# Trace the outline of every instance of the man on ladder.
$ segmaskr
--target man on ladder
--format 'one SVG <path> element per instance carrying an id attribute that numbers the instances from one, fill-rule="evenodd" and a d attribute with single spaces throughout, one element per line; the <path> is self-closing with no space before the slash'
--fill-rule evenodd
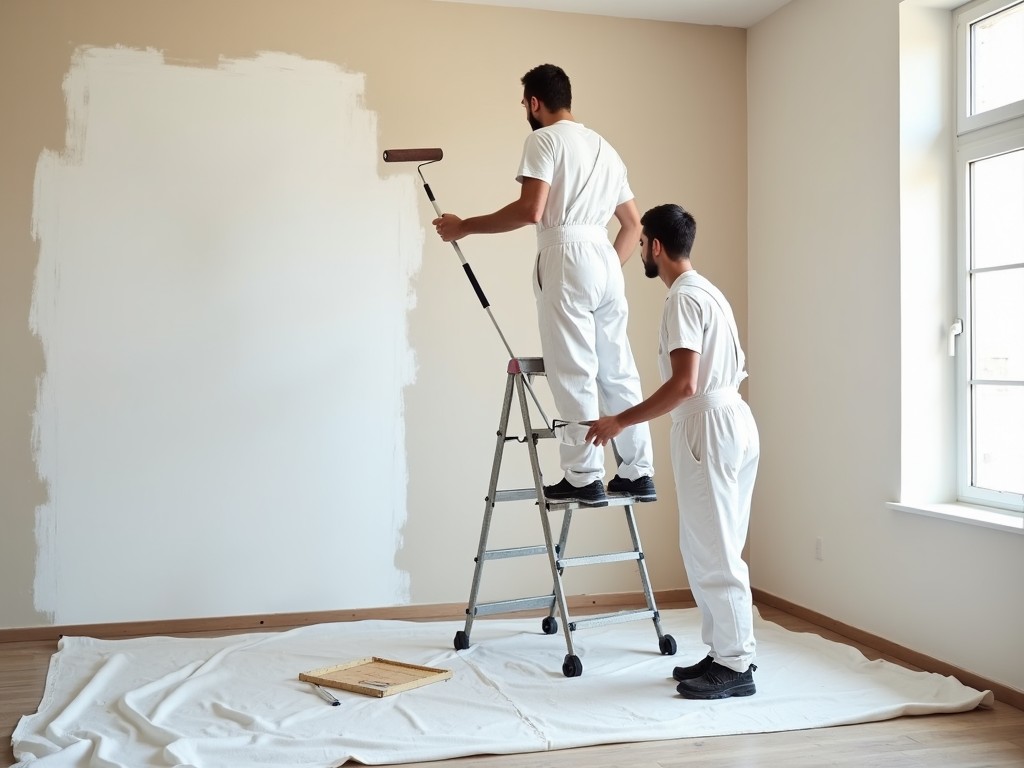
<path id="1" fill-rule="evenodd" d="M 571 85 L 563 69 L 546 63 L 523 75 L 523 103 L 533 132 L 526 140 L 517 178 L 521 185 L 520 198 L 491 214 L 463 219 L 446 212 L 432 222 L 444 242 L 459 240 L 468 235 L 507 232 L 532 224 L 538 225 L 538 254 L 533 273 L 544 365 L 559 417 L 568 423 L 559 451 L 564 477 L 559 483 L 544 487 L 545 497 L 553 501 L 576 501 L 587 506 L 606 506 L 603 450 L 585 441 L 587 428 L 579 423 L 597 418 L 602 411 L 616 413 L 642 401 L 639 376 L 626 334 L 628 314 L 621 266 L 628 260 L 640 235 L 640 218 L 627 179 L 626 169 L 618 154 L 599 134 L 575 121 L 571 113 Z M 608 485 L 609 493 L 629 495 L 641 502 L 656 500 L 650 431 L 645 422 L 623 430 L 614 441 L 618 472 Z M 607 224 L 614 215 L 620 226 L 613 245 L 608 239 Z"/>

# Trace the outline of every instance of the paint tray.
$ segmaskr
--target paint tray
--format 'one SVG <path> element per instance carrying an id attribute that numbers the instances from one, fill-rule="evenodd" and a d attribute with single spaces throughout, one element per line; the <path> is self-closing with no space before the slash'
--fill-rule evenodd
<path id="1" fill-rule="evenodd" d="M 449 670 L 415 665 L 377 657 L 369 657 L 333 666 L 321 668 L 299 674 L 299 680 L 327 687 L 336 688 L 376 697 L 383 697 L 450 678 L 453 673 Z"/>

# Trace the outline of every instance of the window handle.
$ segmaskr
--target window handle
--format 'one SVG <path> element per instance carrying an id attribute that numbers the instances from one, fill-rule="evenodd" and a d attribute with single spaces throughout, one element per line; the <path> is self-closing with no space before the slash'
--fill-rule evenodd
<path id="1" fill-rule="evenodd" d="M 957 318 L 949 328 L 948 337 L 948 353 L 950 357 L 955 357 L 956 348 L 955 347 L 955 338 L 963 332 L 963 322 L 961 319 Z"/>

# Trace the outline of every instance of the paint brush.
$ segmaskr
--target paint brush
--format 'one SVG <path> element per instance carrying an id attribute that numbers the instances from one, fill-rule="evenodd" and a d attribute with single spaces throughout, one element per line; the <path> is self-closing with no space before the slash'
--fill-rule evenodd
<path id="1" fill-rule="evenodd" d="M 314 686 L 320 695 L 328 701 L 333 706 L 340 706 L 340 701 L 329 692 L 322 687 L 318 684 L 314 684 Z"/>

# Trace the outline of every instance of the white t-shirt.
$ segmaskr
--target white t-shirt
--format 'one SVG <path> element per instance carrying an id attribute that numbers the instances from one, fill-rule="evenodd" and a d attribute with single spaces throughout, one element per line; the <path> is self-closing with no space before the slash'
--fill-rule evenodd
<path id="1" fill-rule="evenodd" d="M 718 390 L 736 390 L 746 376 L 744 352 L 738 347 L 734 316 L 731 306 L 718 288 L 693 269 L 682 274 L 675 280 L 666 297 L 660 334 L 659 355 L 659 368 L 663 381 L 667 381 L 672 374 L 670 352 L 676 349 L 687 349 L 697 352 L 701 356 L 695 396 Z"/>
<path id="2" fill-rule="evenodd" d="M 626 168 L 615 149 L 596 132 L 575 121 L 564 120 L 532 132 L 525 142 L 517 179 L 520 183 L 525 176 L 548 182 L 550 188 L 545 209 L 537 228 L 541 229 L 568 224 L 585 224 L 606 226 L 613 216 L 616 207 L 634 197 L 628 184 Z"/>

